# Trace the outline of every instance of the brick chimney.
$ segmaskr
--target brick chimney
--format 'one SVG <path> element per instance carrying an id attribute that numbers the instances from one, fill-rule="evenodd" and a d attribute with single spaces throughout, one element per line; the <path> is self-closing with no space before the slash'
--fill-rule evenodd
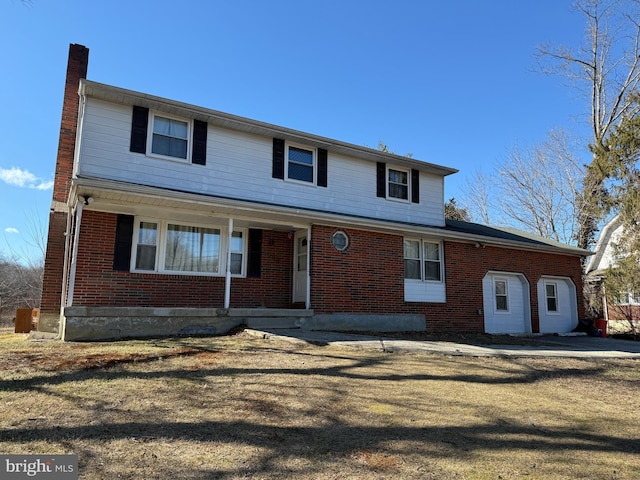
<path id="1" fill-rule="evenodd" d="M 80 79 L 86 78 L 88 63 L 89 49 L 84 46 L 76 44 L 70 44 L 69 51 L 59 139 L 55 172 L 52 203 L 50 213 L 44 270 L 41 303 L 39 330 L 57 333 L 60 319 L 62 296 L 62 286 L 64 275 L 65 237 L 68 208 L 67 203 L 72 177 L 76 135 L 78 122 L 79 102 L 78 90 Z"/>

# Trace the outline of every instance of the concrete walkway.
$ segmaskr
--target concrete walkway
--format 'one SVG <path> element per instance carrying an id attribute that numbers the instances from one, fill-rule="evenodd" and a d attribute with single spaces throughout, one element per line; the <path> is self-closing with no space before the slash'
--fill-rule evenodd
<path id="1" fill-rule="evenodd" d="M 464 355 L 480 357 L 496 356 L 501 357 L 555 357 L 578 358 L 633 358 L 640 359 L 640 342 L 585 336 L 561 336 L 547 335 L 531 337 L 527 340 L 540 345 L 488 345 L 460 343 L 441 341 L 407 340 L 379 336 L 351 334 L 300 329 L 265 329 L 261 330 L 247 329 L 246 332 L 264 338 L 275 338 L 284 339 L 288 341 L 310 343 L 318 345 L 330 345 L 351 348 L 373 350 L 384 352 L 424 352 L 451 355 Z"/>

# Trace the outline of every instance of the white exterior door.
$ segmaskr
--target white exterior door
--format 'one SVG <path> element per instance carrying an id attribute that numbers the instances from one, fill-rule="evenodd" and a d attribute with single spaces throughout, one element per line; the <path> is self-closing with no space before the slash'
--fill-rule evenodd
<path id="1" fill-rule="evenodd" d="M 526 279 L 521 274 L 506 272 L 489 272 L 483 279 L 483 301 L 485 332 L 493 334 L 508 334 L 531 333 L 531 319 L 529 297 L 529 285 Z"/>
<path id="2" fill-rule="evenodd" d="M 306 231 L 299 231 L 294 236 L 294 256 L 293 289 L 293 301 L 294 303 L 307 301 L 308 270 L 308 240 Z"/>
<path id="3" fill-rule="evenodd" d="M 576 327 L 578 323 L 577 304 L 577 298 L 575 285 L 571 279 L 564 277 L 542 277 L 537 284 L 538 304 L 540 327 L 540 333 L 565 333 L 573 331 Z"/>

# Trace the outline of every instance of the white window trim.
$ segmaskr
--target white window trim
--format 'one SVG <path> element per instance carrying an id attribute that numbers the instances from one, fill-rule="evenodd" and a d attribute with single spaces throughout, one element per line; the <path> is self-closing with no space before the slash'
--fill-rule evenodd
<path id="1" fill-rule="evenodd" d="M 544 281 L 544 285 L 545 307 L 546 313 L 549 315 L 561 315 L 560 308 L 558 290 L 558 282 L 552 281 Z M 548 299 L 550 298 L 547 294 L 547 285 L 553 285 L 555 294 L 556 305 L 556 310 L 549 310 L 548 305 Z"/>
<path id="2" fill-rule="evenodd" d="M 402 203 L 411 203 L 412 194 L 411 189 L 411 169 L 392 165 L 387 165 L 385 173 L 385 191 L 386 199 Z M 393 170 L 405 173 L 407 174 L 407 199 L 392 197 L 389 194 L 389 186 L 390 182 L 389 177 L 389 170 Z"/>
<path id="3" fill-rule="evenodd" d="M 511 312 L 511 302 L 509 292 L 509 279 L 505 277 L 493 277 L 493 301 L 494 313 L 498 315 L 509 315 Z M 505 295 L 507 306 L 507 310 L 499 310 L 497 306 L 497 290 L 496 286 L 497 282 L 505 282 Z"/>
<path id="4" fill-rule="evenodd" d="M 230 246 L 229 242 L 228 229 L 218 224 L 210 224 L 194 222 L 187 222 L 171 219 L 163 219 L 148 217 L 140 217 L 136 216 L 134 222 L 130 267 L 131 273 L 148 274 L 173 275 L 198 276 L 213 276 L 224 277 L 226 273 L 228 255 L 226 255 Z M 217 272 L 196 272 L 190 271 L 168 270 L 164 269 L 164 262 L 166 251 L 166 243 L 168 224 L 194 227 L 209 228 L 220 230 L 220 246 Z M 141 222 L 156 223 L 158 227 L 157 236 L 155 266 L 155 270 L 148 270 L 136 269 L 137 248 L 139 235 L 139 227 Z M 233 231 L 242 233 L 242 252 L 234 251 L 231 253 L 241 253 L 242 257 L 241 274 L 230 274 L 235 278 L 245 278 L 247 270 L 248 235 L 248 229 L 242 228 L 234 228 Z"/>
<path id="5" fill-rule="evenodd" d="M 284 161 L 285 165 L 285 171 L 284 176 L 285 181 L 308 186 L 317 186 L 317 157 L 317 148 L 311 147 L 307 145 L 287 142 L 285 142 L 285 157 Z M 309 182 L 293 178 L 289 178 L 289 148 L 292 147 L 312 152 L 312 169 L 313 181 Z"/>
<path id="6" fill-rule="evenodd" d="M 411 237 L 404 237 L 404 240 L 419 242 L 419 249 L 420 273 L 421 279 L 416 279 L 404 278 L 404 282 L 407 282 L 441 284 L 445 283 L 444 255 L 443 242 L 441 241 L 427 238 Z M 424 262 L 426 261 L 424 257 L 424 243 L 437 244 L 439 245 L 440 280 L 429 280 L 424 278 Z M 403 250 L 403 265 L 406 258 Z"/>
<path id="7" fill-rule="evenodd" d="M 192 120 L 168 114 L 162 112 L 150 111 L 149 114 L 148 130 L 147 135 L 147 149 L 146 147 L 147 156 L 158 158 L 165 160 L 174 161 L 182 163 L 191 163 L 192 149 L 192 134 L 193 124 Z M 186 158 L 176 157 L 156 153 L 152 152 L 154 128 L 154 124 L 156 116 L 186 123 L 187 125 L 187 135 Z"/>

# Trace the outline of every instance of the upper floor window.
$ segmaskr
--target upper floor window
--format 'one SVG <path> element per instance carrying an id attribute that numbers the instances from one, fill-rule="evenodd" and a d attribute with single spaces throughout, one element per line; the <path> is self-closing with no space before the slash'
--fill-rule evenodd
<path id="1" fill-rule="evenodd" d="M 441 243 L 423 240 L 404 239 L 404 255 L 405 279 L 409 279 L 427 281 L 442 281 L 443 274 L 442 267 Z"/>
<path id="2" fill-rule="evenodd" d="M 151 153 L 164 156 L 186 160 L 188 155 L 189 123 L 185 121 L 153 114 L 152 126 L 151 147 Z"/>
<path id="3" fill-rule="evenodd" d="M 130 151 L 143 154 L 150 154 L 170 159 L 190 160 L 192 164 L 206 165 L 208 125 L 206 121 L 195 119 L 190 120 L 168 116 L 163 114 L 150 112 L 148 108 L 139 106 L 133 106 L 130 143 Z"/>
<path id="4" fill-rule="evenodd" d="M 291 145 L 287 145 L 286 154 L 286 158 L 287 178 L 293 180 L 314 183 L 315 155 L 315 151 L 314 150 L 298 146 Z"/>
<path id="5" fill-rule="evenodd" d="M 388 180 L 387 187 L 388 197 L 391 198 L 405 200 L 409 201 L 409 181 L 410 171 L 391 168 L 388 168 Z"/>
<path id="6" fill-rule="evenodd" d="M 384 162 L 377 162 L 376 167 L 376 197 L 412 203 L 420 203 L 420 172 L 416 169 L 406 168 L 395 166 L 389 166 Z"/>

